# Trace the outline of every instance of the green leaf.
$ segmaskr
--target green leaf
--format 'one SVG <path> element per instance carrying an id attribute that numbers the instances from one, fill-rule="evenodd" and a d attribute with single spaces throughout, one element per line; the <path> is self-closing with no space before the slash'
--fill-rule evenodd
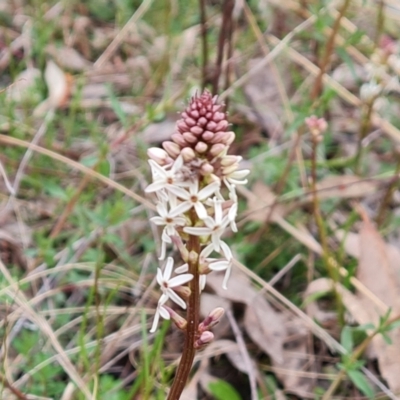
<path id="1" fill-rule="evenodd" d="M 342 330 L 341 335 L 341 343 L 343 347 L 348 351 L 346 352 L 350 352 L 352 351 L 354 346 L 353 339 L 353 334 L 352 330 L 349 326 L 345 326 Z"/>
<path id="2" fill-rule="evenodd" d="M 367 380 L 363 373 L 357 370 L 348 370 L 347 373 L 349 377 L 356 387 L 360 390 L 361 390 L 364 395 L 371 399 L 374 398 L 374 394 L 375 394 L 373 389 Z"/>
<path id="3" fill-rule="evenodd" d="M 222 380 L 218 380 L 209 384 L 209 388 L 212 394 L 215 398 L 217 400 L 227 400 L 225 399 L 234 400 L 241 400 L 241 398 L 237 391 L 228 383 Z"/>

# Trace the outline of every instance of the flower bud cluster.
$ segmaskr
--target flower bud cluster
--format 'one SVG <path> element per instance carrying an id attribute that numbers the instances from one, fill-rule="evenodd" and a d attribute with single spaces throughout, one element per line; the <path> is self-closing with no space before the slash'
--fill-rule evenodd
<path id="1" fill-rule="evenodd" d="M 384 35 L 380 41 L 379 46 L 371 56 L 371 62 L 364 65 L 367 73 L 367 82 L 363 83 L 360 88 L 360 98 L 366 103 L 372 104 L 383 95 L 391 91 L 400 91 L 400 87 L 398 78 L 400 74 L 400 57 L 398 51 L 398 43 L 389 37 Z"/>
<path id="2" fill-rule="evenodd" d="M 148 193 L 154 193 L 157 199 L 157 207 L 158 216 L 151 218 L 151 222 L 163 227 L 161 238 L 162 242 L 160 260 L 165 260 L 168 245 L 173 245 L 178 249 L 183 261 L 181 266 L 173 268 L 173 259 L 169 256 L 163 271 L 158 269 L 157 280 L 163 293 L 159 301 L 151 332 L 156 329 L 159 318 L 179 320 L 165 304 L 170 299 L 185 310 L 186 306 L 184 299 L 190 295 L 190 289 L 185 286 L 194 277 L 189 272 L 189 264 L 194 260 L 198 261 L 198 273 L 200 277 L 200 289 L 204 289 L 207 274 L 213 271 L 226 271 L 223 285 L 225 289 L 231 268 L 232 253 L 228 245 L 221 239 L 227 228 L 237 231 L 235 220 L 238 207 L 237 203 L 236 186 L 247 183 L 245 179 L 250 170 L 239 170 L 240 156 L 228 155 L 229 146 L 235 139 L 235 133 L 228 130 L 229 125 L 222 105 L 217 104 L 217 97 L 213 97 L 207 90 L 200 95 L 194 96 L 176 126 L 176 132 L 172 134 L 171 141 L 163 142 L 163 149 L 153 148 L 148 150 L 149 162 L 152 174 L 152 183 L 144 190 Z M 199 237 L 201 245 L 200 254 L 188 249 L 189 237 Z M 201 346 L 210 339 L 210 335 L 205 333 L 197 345 Z M 176 276 L 171 278 L 173 269 Z M 185 324 L 180 320 L 180 327 Z M 219 255 L 214 258 L 213 253 Z"/>

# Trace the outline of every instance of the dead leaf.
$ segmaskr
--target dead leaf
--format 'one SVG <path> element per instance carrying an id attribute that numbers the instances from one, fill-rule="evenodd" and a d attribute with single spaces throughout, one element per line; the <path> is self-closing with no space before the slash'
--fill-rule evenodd
<path id="1" fill-rule="evenodd" d="M 360 252 L 359 263 L 357 271 L 357 277 L 364 286 L 385 304 L 392 309 L 391 317 L 400 315 L 400 252 L 392 246 L 387 245 L 383 240 L 379 233 L 369 220 L 365 217 L 359 236 L 360 240 Z M 387 334 L 393 340 L 391 345 L 386 344 L 381 335 L 376 336 L 372 343 L 374 351 L 377 356 L 380 372 L 393 392 L 400 392 L 400 328 L 396 328 Z M 382 312 L 375 303 L 365 294 L 359 293 L 359 296 L 362 300 L 371 317 L 371 322 L 377 325 Z"/>
<path id="2" fill-rule="evenodd" d="M 342 175 L 338 176 L 329 176 L 317 183 L 318 195 L 319 199 L 342 198 L 356 198 L 363 197 L 367 195 L 375 193 L 377 189 L 377 183 L 370 181 L 365 181 L 360 177 L 353 175 Z"/>
<path id="3" fill-rule="evenodd" d="M 57 47 L 51 44 L 46 47 L 46 51 L 54 58 L 58 65 L 65 69 L 77 72 L 80 72 L 90 67 L 93 64 L 88 61 L 79 53 L 73 48 L 64 46 L 65 47 Z"/>
<path id="4" fill-rule="evenodd" d="M 277 79 L 281 79 L 278 75 L 277 70 L 269 65 L 268 65 L 252 74 L 250 78 L 244 86 L 244 91 L 252 108 L 252 111 L 259 123 L 266 131 L 269 136 L 273 138 L 279 138 L 283 133 L 283 127 L 281 121 L 281 116 L 283 113 L 283 108 L 280 93 L 277 82 Z M 260 63 L 261 59 L 253 59 L 248 62 L 248 70 L 250 70 L 256 65 Z"/>
<path id="5" fill-rule="evenodd" d="M 36 108 L 33 113 L 36 116 L 42 116 L 48 111 L 52 109 L 56 109 L 64 106 L 69 98 L 71 92 L 72 84 L 72 77 L 63 72 L 52 60 L 47 63 L 44 76 L 48 90 L 48 98 L 41 103 Z"/>
<path id="6" fill-rule="evenodd" d="M 233 270 L 228 286 L 228 290 L 222 289 L 223 274 L 211 274 L 208 278 L 208 284 L 217 294 L 233 302 L 241 303 L 246 305 L 243 325 L 248 335 L 265 353 L 269 355 L 276 370 L 276 374 L 283 384 L 286 390 L 299 396 L 303 397 L 312 391 L 313 379 L 300 377 L 295 371 L 309 366 L 309 357 L 306 347 L 307 332 L 301 323 L 295 319 L 285 319 L 282 314 L 277 312 L 253 286 L 247 276 L 237 270 Z"/>

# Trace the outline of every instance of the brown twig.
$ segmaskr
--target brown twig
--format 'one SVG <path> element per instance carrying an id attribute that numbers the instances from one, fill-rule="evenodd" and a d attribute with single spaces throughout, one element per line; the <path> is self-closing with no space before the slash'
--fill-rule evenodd
<path id="1" fill-rule="evenodd" d="M 334 50 L 335 38 L 338 32 L 340 25 L 341 20 L 350 4 L 351 0 L 344 0 L 342 6 L 339 10 L 330 35 L 327 42 L 326 46 L 326 50 L 324 56 L 321 61 L 319 67 L 319 72 L 316 78 L 313 88 L 311 92 L 311 99 L 315 101 L 320 95 L 322 91 L 322 87 L 323 77 L 328 67 L 330 62 L 331 56 Z"/>
<path id="2" fill-rule="evenodd" d="M 232 14 L 234 6 L 234 0 L 225 0 L 224 3 L 222 13 L 223 13 L 222 22 L 221 28 L 218 40 L 218 51 L 213 80 L 212 89 L 213 95 L 218 93 L 219 82 L 222 71 L 222 65 L 224 53 L 225 45 L 229 39 L 229 35 L 231 31 L 232 18 Z"/>
<path id="3" fill-rule="evenodd" d="M 208 48 L 207 29 L 206 20 L 207 22 L 206 7 L 205 0 L 199 0 L 200 12 L 201 29 L 202 47 L 202 90 L 204 90 L 209 82 L 208 81 Z"/>
<path id="4" fill-rule="evenodd" d="M 1 384 L 13 393 L 18 399 L 23 400 L 29 400 L 29 398 L 23 393 L 18 389 L 8 382 L 6 378 L 1 373 L 0 376 L 0 380 Z"/>

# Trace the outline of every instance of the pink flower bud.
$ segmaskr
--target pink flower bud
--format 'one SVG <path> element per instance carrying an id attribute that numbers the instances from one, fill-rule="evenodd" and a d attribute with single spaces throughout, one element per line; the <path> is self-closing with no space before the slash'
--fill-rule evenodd
<path id="1" fill-rule="evenodd" d="M 197 136 L 201 134 L 202 132 L 203 134 L 203 129 L 201 127 L 197 126 L 194 126 L 190 128 L 190 132 L 196 135 Z"/>
<path id="2" fill-rule="evenodd" d="M 238 156 L 231 155 L 227 155 L 223 157 L 222 157 L 220 162 L 223 167 L 227 167 L 232 165 L 241 161 L 242 157 Z"/>
<path id="3" fill-rule="evenodd" d="M 213 333 L 209 331 L 204 331 L 200 336 L 198 340 L 197 339 L 194 345 L 195 348 L 198 349 L 209 343 L 214 339 L 214 335 Z"/>
<path id="4" fill-rule="evenodd" d="M 175 133 L 171 135 L 171 137 L 172 141 L 179 145 L 179 146 L 184 147 L 188 144 L 187 143 L 184 139 L 182 135 L 179 133 Z"/>
<path id="5" fill-rule="evenodd" d="M 212 146 L 210 150 L 210 154 L 214 157 L 218 156 L 219 155 L 224 151 L 226 147 L 225 145 L 221 143 L 217 143 Z"/>
<path id="6" fill-rule="evenodd" d="M 204 320 L 204 321 L 199 324 L 198 332 L 203 332 L 218 324 L 225 312 L 223 308 L 221 307 L 216 307 Z"/>
<path id="7" fill-rule="evenodd" d="M 152 147 L 154 148 L 150 148 L 147 150 L 147 154 L 150 159 L 152 159 L 160 165 L 164 165 L 172 161 L 173 161 L 165 150 L 158 148 Z"/>
<path id="8" fill-rule="evenodd" d="M 200 117 L 198 120 L 197 124 L 202 127 L 207 124 L 207 119 L 203 117 Z"/>
<path id="9" fill-rule="evenodd" d="M 190 297 L 191 291 L 189 287 L 187 286 L 178 286 L 173 288 L 173 290 L 183 298 L 186 300 Z"/>
<path id="10" fill-rule="evenodd" d="M 305 122 L 313 136 L 318 136 L 324 132 L 325 132 L 328 126 L 326 120 L 323 118 L 319 118 L 314 115 L 311 116 L 306 118 Z"/>
<path id="11" fill-rule="evenodd" d="M 163 147 L 170 156 L 175 159 L 176 158 L 179 156 L 181 150 L 178 144 L 175 143 L 170 141 L 164 141 L 162 144 Z"/>
<path id="12" fill-rule="evenodd" d="M 187 125 L 190 127 L 196 125 L 196 121 L 192 118 L 188 117 L 189 118 L 185 118 L 184 121 L 186 124 Z"/>
<path id="13" fill-rule="evenodd" d="M 214 172 L 214 167 L 210 164 L 206 162 L 207 163 L 202 164 L 201 168 L 200 169 L 200 173 L 204 176 L 208 175 Z"/>
<path id="14" fill-rule="evenodd" d="M 183 119 L 182 119 L 177 122 L 177 127 L 181 132 L 185 132 L 185 131 L 189 130 L 189 127 L 185 124 Z"/>
<path id="15" fill-rule="evenodd" d="M 227 120 L 225 119 L 223 120 L 221 120 L 217 125 L 215 129 L 215 131 L 225 131 L 229 124 Z"/>
<path id="16" fill-rule="evenodd" d="M 189 132 L 184 132 L 182 135 L 186 142 L 191 143 L 196 143 L 198 140 L 196 136 L 193 133 Z"/>
<path id="17" fill-rule="evenodd" d="M 234 142 L 235 138 L 235 133 L 231 131 L 225 133 L 227 133 L 227 134 L 225 142 L 225 144 L 229 146 Z"/>
<path id="18" fill-rule="evenodd" d="M 195 147 L 195 150 L 199 153 L 201 154 L 206 152 L 208 148 L 208 145 L 206 143 L 202 142 L 198 142 Z"/>
<path id="19" fill-rule="evenodd" d="M 195 152 L 194 151 L 191 147 L 185 147 L 185 148 L 181 150 L 181 153 L 183 158 L 185 162 L 189 162 L 193 160 L 196 156 Z"/>
<path id="20" fill-rule="evenodd" d="M 211 138 L 212 140 L 214 136 L 214 133 L 209 131 L 205 131 L 202 135 L 202 139 L 206 142 L 210 142 Z"/>
<path id="21" fill-rule="evenodd" d="M 210 121 L 206 126 L 207 129 L 214 132 L 217 126 L 217 123 L 213 121 Z"/>
<path id="22" fill-rule="evenodd" d="M 166 306 L 163 307 L 168 311 L 169 314 L 171 319 L 179 329 L 184 330 L 186 329 L 187 323 L 186 319 L 182 317 L 172 309 L 170 307 Z"/>

